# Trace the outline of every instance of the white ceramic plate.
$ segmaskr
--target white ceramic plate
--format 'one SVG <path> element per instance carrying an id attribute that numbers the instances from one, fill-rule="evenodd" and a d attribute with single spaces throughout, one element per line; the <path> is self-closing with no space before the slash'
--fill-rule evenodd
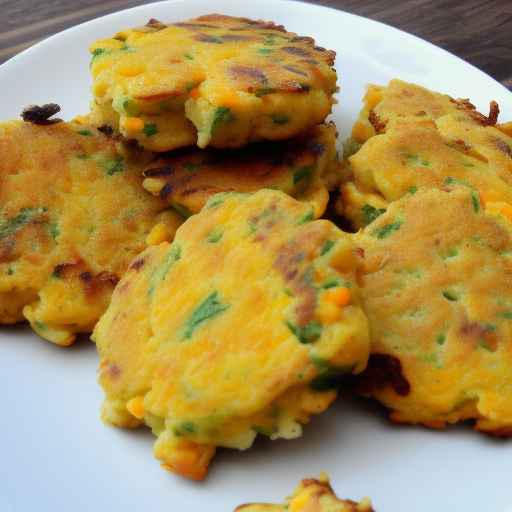
<path id="1" fill-rule="evenodd" d="M 341 399 L 325 414 L 312 420 L 301 440 L 273 442 L 260 441 L 248 452 L 223 451 L 216 457 L 205 483 L 192 483 L 164 472 L 152 455 L 152 435 L 144 429 L 136 432 L 106 428 L 97 418 L 102 394 L 96 382 L 97 359 L 94 346 L 86 341 L 64 350 L 39 339 L 25 328 L 3 329 L 0 334 L 1 435 L 0 440 L 0 511 L 71 511 L 75 512 L 144 510 L 229 512 L 238 504 L 250 501 L 281 501 L 302 478 L 327 470 L 339 495 L 358 499 L 369 494 L 379 512 L 512 511 L 512 442 L 500 442 L 477 434 L 467 427 L 457 427 L 441 433 L 418 428 L 390 426 L 379 408 L 358 399 Z M 88 110 L 88 44 L 97 38 L 108 36 L 120 29 L 145 23 L 151 17 L 174 21 L 214 11 L 222 13 L 274 20 L 299 33 L 314 36 L 320 45 L 336 50 L 342 92 L 333 116 L 344 138 L 356 116 L 366 83 L 385 83 L 394 76 L 460 97 L 469 97 L 485 113 L 492 98 L 502 106 L 502 119 L 512 119 L 512 95 L 493 79 L 461 60 L 417 38 L 387 26 L 346 13 L 305 4 L 279 0 L 254 0 L 247 2 L 224 0 L 177 0 L 138 7 L 77 26 L 40 43 L 0 66 L 0 119 L 16 117 L 26 104 L 56 101 L 62 105 L 65 119 Z"/>

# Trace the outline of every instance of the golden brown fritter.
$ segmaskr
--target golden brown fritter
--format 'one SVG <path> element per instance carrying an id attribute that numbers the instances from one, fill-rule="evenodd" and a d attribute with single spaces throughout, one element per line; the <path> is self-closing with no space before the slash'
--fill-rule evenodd
<path id="1" fill-rule="evenodd" d="M 485 210 L 476 191 L 459 185 L 449 191 L 421 190 L 389 205 L 388 210 L 354 237 L 364 266 L 360 282 L 362 288 L 364 309 L 369 318 L 372 343 L 372 353 L 368 367 L 361 379 L 360 391 L 375 397 L 390 409 L 392 419 L 399 422 L 424 424 L 433 428 L 468 419 L 476 420 L 476 429 L 500 435 L 512 435 L 512 354 L 510 342 L 512 338 L 512 221 L 497 210 Z"/>
<path id="2" fill-rule="evenodd" d="M 285 141 L 254 144 L 239 150 L 202 150 L 194 148 L 171 153 L 164 157 L 150 163 L 144 171 L 145 179 L 142 185 L 150 192 L 161 197 L 185 216 L 199 212 L 210 197 L 216 193 L 233 191 L 242 192 L 253 192 L 263 188 L 270 188 L 283 191 L 302 201 L 308 202 L 312 205 L 314 218 L 318 218 L 324 213 L 328 199 L 328 189 L 334 188 L 339 180 L 340 172 L 336 149 L 336 130 L 334 124 L 317 126 L 305 136 Z"/>
<path id="3" fill-rule="evenodd" d="M 312 38 L 298 36 L 273 23 L 213 14 L 183 22 L 167 24 L 151 20 L 146 26 L 120 32 L 112 38 L 98 41 L 91 46 L 93 86 L 92 119 L 98 126 L 106 124 L 112 126 L 126 138 L 137 140 L 140 145 L 154 151 L 165 151 L 196 144 L 200 147 L 241 147 L 252 141 L 265 140 L 282 140 L 296 136 L 324 121 L 334 102 L 333 95 L 336 91 L 336 73 L 333 68 L 335 53 L 316 46 Z"/>
<path id="4" fill-rule="evenodd" d="M 285 503 L 281 505 L 267 504 L 247 504 L 238 506 L 234 512 L 374 512 L 369 499 L 365 499 L 358 503 L 351 500 L 338 499 L 329 483 L 329 479 L 326 474 L 321 474 L 319 479 L 303 479 L 291 496 L 287 498 Z"/>
<path id="5" fill-rule="evenodd" d="M 71 344 L 77 333 L 90 331 L 107 306 L 113 289 L 131 260 L 146 246 L 145 239 L 154 226 L 152 237 L 156 242 L 171 237 L 180 221 L 175 212 L 167 211 L 164 202 L 147 194 L 142 188 L 141 167 L 118 154 L 114 142 L 87 125 L 61 122 L 39 126 L 19 121 L 13 121 L 0 124 L 0 323 L 14 323 L 26 319 L 40 336 L 61 345 Z"/>
<path id="6" fill-rule="evenodd" d="M 341 375 L 364 370 L 368 354 L 368 336 L 366 318 L 360 307 L 355 269 L 356 257 L 350 238 L 327 220 L 311 221 L 310 208 L 279 191 L 262 190 L 253 194 L 227 193 L 214 195 L 200 213 L 191 217 L 178 229 L 174 242 L 149 248 L 136 259 L 115 290 L 111 304 L 92 334 L 101 356 L 100 381 L 106 395 L 102 416 L 105 421 L 121 426 L 149 425 L 157 436 L 154 452 L 165 468 L 192 479 L 203 479 L 217 446 L 246 449 L 251 446 L 258 432 L 273 438 L 297 438 L 311 415 L 323 412 L 336 397 L 335 388 Z"/>

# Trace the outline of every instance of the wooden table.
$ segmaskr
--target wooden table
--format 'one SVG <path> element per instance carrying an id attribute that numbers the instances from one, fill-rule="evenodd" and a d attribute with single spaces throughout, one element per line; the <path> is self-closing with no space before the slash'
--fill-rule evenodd
<path id="1" fill-rule="evenodd" d="M 512 90 L 512 0 L 409 0 L 405 1 L 387 0 L 311 0 L 316 3 L 340 9 L 384 22 L 417 35 L 446 49 L 479 67 Z M 150 2 L 153 0 L 0 0 L 0 63 L 33 44 L 52 34 L 79 23 L 118 10 Z"/>

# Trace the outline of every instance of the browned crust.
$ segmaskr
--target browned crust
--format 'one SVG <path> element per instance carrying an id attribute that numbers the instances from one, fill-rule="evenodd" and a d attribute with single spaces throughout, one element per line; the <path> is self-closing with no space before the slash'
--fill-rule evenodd
<path id="1" fill-rule="evenodd" d="M 368 119 L 371 124 L 375 130 L 377 134 L 383 133 L 385 130 L 387 124 L 385 121 L 381 121 L 379 117 L 374 111 L 375 110 L 370 110 L 369 112 Z"/>
<path id="2" fill-rule="evenodd" d="M 22 119 L 26 122 L 29 122 L 38 125 L 47 125 L 57 123 L 63 121 L 60 119 L 49 119 L 61 110 L 60 106 L 55 103 L 49 103 L 42 105 L 30 105 L 24 108 L 21 114 Z"/>
<path id="3" fill-rule="evenodd" d="M 375 391 L 381 390 L 387 387 L 391 387 L 398 395 L 405 397 L 410 393 L 410 384 L 403 374 L 401 362 L 397 357 L 382 353 L 375 353 L 370 356 L 366 370 L 358 377 L 356 386 L 359 393 L 367 395 L 371 395 Z"/>
<path id="4" fill-rule="evenodd" d="M 455 103 L 458 109 L 463 111 L 470 115 L 472 119 L 483 126 L 495 126 L 497 123 L 500 110 L 498 103 L 494 100 L 490 102 L 489 112 L 488 116 L 486 116 L 477 111 L 475 106 L 470 102 L 468 98 L 464 98 L 460 99 L 451 99 L 452 102 Z"/>

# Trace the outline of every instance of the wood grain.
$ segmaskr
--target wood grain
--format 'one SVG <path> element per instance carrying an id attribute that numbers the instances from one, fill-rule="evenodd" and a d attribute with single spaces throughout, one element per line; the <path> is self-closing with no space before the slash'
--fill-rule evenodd
<path id="1" fill-rule="evenodd" d="M 417 35 L 442 47 L 484 70 L 512 90 L 512 4 L 512 0 L 468 0 L 457 2 L 450 0 L 411 0 L 399 2 L 395 0 L 313 0 L 314 3 L 336 8 L 384 22 Z M 151 3 L 151 0 L 0 0 L 0 63 L 33 44 L 50 35 L 69 27 L 108 13 L 142 4 Z"/>

